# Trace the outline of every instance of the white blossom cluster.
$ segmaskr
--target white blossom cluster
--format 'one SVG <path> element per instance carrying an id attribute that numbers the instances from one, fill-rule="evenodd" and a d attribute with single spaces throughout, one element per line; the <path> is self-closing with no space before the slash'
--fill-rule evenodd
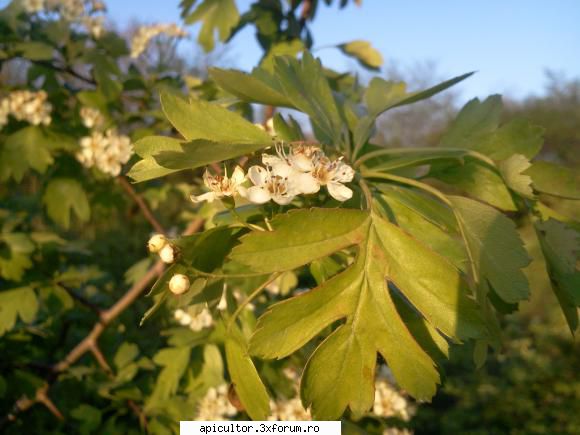
<path id="1" fill-rule="evenodd" d="M 188 326 L 192 331 L 197 332 L 201 331 L 203 329 L 211 327 L 213 324 L 213 318 L 210 313 L 206 306 L 204 307 L 201 312 L 193 315 L 186 311 L 181 309 L 177 309 L 174 313 L 174 318 L 183 326 Z"/>
<path id="2" fill-rule="evenodd" d="M 90 129 L 101 129 L 105 123 L 105 119 L 101 112 L 97 109 L 89 107 L 82 107 L 80 111 L 81 119 L 84 126 Z"/>
<path id="3" fill-rule="evenodd" d="M 90 136 L 82 137 L 80 141 L 81 150 L 76 155 L 78 161 L 84 166 L 88 168 L 95 167 L 102 172 L 112 176 L 116 176 L 120 174 L 123 164 L 128 162 L 134 151 L 129 137 L 118 133 L 114 128 L 106 130 L 104 133 L 100 131 L 93 131 Z"/>
<path id="4" fill-rule="evenodd" d="M 165 24 L 157 24 L 145 26 L 140 26 L 132 38 L 131 43 L 131 58 L 138 58 L 146 49 L 151 40 L 160 34 L 164 34 L 171 37 L 182 38 L 188 35 L 184 29 L 173 23 L 169 23 Z"/>
<path id="5" fill-rule="evenodd" d="M 310 145 L 299 145 L 291 146 L 287 152 L 283 144 L 277 144 L 276 149 L 277 155 L 262 154 L 262 160 L 263 166 L 256 165 L 249 168 L 247 176 L 240 166 L 236 167 L 231 177 L 227 175 L 212 175 L 206 170 L 203 177 L 204 184 L 210 191 L 198 196 L 191 195 L 191 200 L 195 203 L 203 201 L 211 202 L 216 199 L 238 195 L 245 198 L 252 203 L 263 204 L 271 200 L 281 205 L 289 204 L 297 196 L 303 194 L 313 194 L 318 192 L 322 185 L 326 187 L 330 195 L 335 199 L 342 202 L 352 198 L 353 191 L 342 183 L 351 182 L 354 176 L 354 170 L 340 159 L 330 160 L 318 146 Z M 249 187 L 244 186 L 248 178 L 253 185 Z"/>
<path id="6" fill-rule="evenodd" d="M 25 121 L 35 125 L 49 125 L 51 122 L 51 117 L 52 105 L 47 100 L 47 93 L 43 90 L 36 92 L 26 90 L 12 91 L 8 96 L 0 100 L 0 128 L 7 124 L 9 115 L 20 121 Z"/>
<path id="7" fill-rule="evenodd" d="M 409 421 L 416 411 L 416 406 L 405 397 L 395 386 L 392 374 L 386 366 L 383 366 L 379 372 L 377 378 L 375 385 L 375 397 L 372 411 L 376 415 L 383 418 L 395 417 L 405 421 Z M 393 427 L 384 429 L 383 435 L 411 435 L 410 431 L 403 429 Z"/>
<path id="8" fill-rule="evenodd" d="M 215 388 L 209 388 L 205 396 L 200 401 L 198 405 L 197 415 L 195 419 L 197 421 L 223 421 L 228 419 L 228 417 L 233 417 L 237 412 L 236 408 L 231 404 L 228 398 L 228 385 L 223 384 Z"/>
<path id="9" fill-rule="evenodd" d="M 30 14 L 41 13 L 56 13 L 66 20 L 72 22 L 80 24 L 95 38 L 101 37 L 104 32 L 104 25 L 105 17 L 102 15 L 94 15 L 95 13 L 104 12 L 106 8 L 105 4 L 99 0 L 22 0 L 22 4 L 25 11 Z"/>

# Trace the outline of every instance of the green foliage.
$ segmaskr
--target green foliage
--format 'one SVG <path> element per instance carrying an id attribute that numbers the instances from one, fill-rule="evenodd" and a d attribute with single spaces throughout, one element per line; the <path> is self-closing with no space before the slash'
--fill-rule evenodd
<path id="1" fill-rule="evenodd" d="M 86 222 L 90 217 L 90 206 L 85 192 L 79 182 L 70 178 L 53 178 L 47 186 L 43 199 L 49 217 L 60 225 L 65 228 L 69 228 L 70 224 L 71 214 L 73 211 L 81 222 Z"/>

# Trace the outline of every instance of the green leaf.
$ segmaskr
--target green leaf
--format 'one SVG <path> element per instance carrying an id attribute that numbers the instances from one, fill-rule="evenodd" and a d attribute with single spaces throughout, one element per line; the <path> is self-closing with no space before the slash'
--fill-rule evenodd
<path id="1" fill-rule="evenodd" d="M 453 166 L 446 164 L 433 164 L 428 176 L 436 178 L 446 183 L 455 188 L 459 189 L 476 198 L 503 210 L 510 211 L 515 211 L 516 207 L 509 191 L 503 179 L 496 170 L 475 160 L 466 160 L 466 164 Z"/>
<path id="2" fill-rule="evenodd" d="M 38 301 L 34 290 L 30 287 L 23 287 L 0 292 L 0 337 L 8 331 L 12 329 L 15 325 L 18 317 L 25 323 L 31 323 L 34 319 L 38 310 Z"/>
<path id="3" fill-rule="evenodd" d="M 337 145 L 341 143 L 344 128 L 344 123 L 320 62 L 312 56 L 309 52 L 305 52 L 301 61 L 287 57 L 279 57 L 275 59 L 275 73 L 286 96 L 297 109 L 309 115 L 314 129 L 322 134 L 321 141 L 327 143 L 333 143 Z"/>
<path id="4" fill-rule="evenodd" d="M 46 207 L 48 215 L 58 224 L 67 229 L 70 227 L 71 212 L 73 212 L 81 222 L 87 222 L 90 217 L 90 206 L 85 192 L 82 186 L 77 180 L 70 178 L 54 178 L 49 183 L 43 196 L 43 202 Z"/>
<path id="5" fill-rule="evenodd" d="M 355 40 L 350 42 L 341 44 L 337 46 L 344 54 L 355 59 L 364 67 L 371 70 L 379 70 L 383 63 L 382 55 L 367 41 L 363 40 Z"/>
<path id="6" fill-rule="evenodd" d="M 561 306 L 570 329 L 573 334 L 578 327 L 578 308 L 580 304 L 580 271 L 576 266 L 580 253 L 580 232 L 554 219 L 550 219 L 535 223 L 540 244 L 546 263 L 547 269 L 554 292 Z"/>
<path id="7" fill-rule="evenodd" d="M 531 164 L 527 158 L 520 154 L 515 154 L 507 159 L 500 162 L 499 164 L 499 168 L 503 178 L 508 187 L 522 196 L 530 199 L 534 199 L 534 194 L 531 186 L 532 180 L 529 175 L 524 175 L 523 172 L 530 168 Z"/>
<path id="8" fill-rule="evenodd" d="M 477 281 L 486 280 L 496 293 L 507 303 L 516 303 L 529 297 L 529 284 L 522 270 L 529 264 L 530 260 L 513 222 L 497 210 L 481 203 L 464 197 L 449 196 L 461 225 L 470 258 L 477 273 Z"/>
<path id="9" fill-rule="evenodd" d="M 135 142 L 134 147 L 136 154 L 140 156 L 142 160 L 138 161 L 130 170 L 127 175 L 132 178 L 135 182 L 141 182 L 161 177 L 176 172 L 176 170 L 165 168 L 159 165 L 153 157 L 153 155 L 164 151 L 182 152 L 181 145 L 182 141 L 173 138 L 162 136 L 147 136 Z"/>
<path id="10" fill-rule="evenodd" d="M 30 239 L 27 234 L 21 233 L 0 233 L 0 276 L 8 280 L 19 281 L 21 280 L 26 270 L 32 267 L 31 254 L 35 251 L 35 246 Z"/>
<path id="11" fill-rule="evenodd" d="M 405 148 L 403 149 L 388 149 L 389 153 L 379 156 L 371 158 L 365 161 L 364 166 L 375 171 L 390 171 L 397 169 L 408 167 L 418 166 L 432 163 L 436 161 L 456 161 L 463 163 L 465 158 L 468 154 L 467 150 L 453 149 L 421 148 Z"/>
<path id="12" fill-rule="evenodd" d="M 113 362 L 118 371 L 122 369 L 131 363 L 135 360 L 139 353 L 139 349 L 137 345 L 133 343 L 125 342 L 124 341 L 118 349 L 114 357 Z"/>
<path id="13" fill-rule="evenodd" d="M 17 182 L 21 181 L 25 173 L 31 168 L 40 173 L 44 173 L 48 167 L 54 162 L 51 154 L 47 148 L 48 142 L 41 128 L 34 126 L 30 126 L 21 129 L 6 138 L 3 145 L 0 149 L 0 181 L 5 181 L 11 177 Z"/>
<path id="14" fill-rule="evenodd" d="M 259 74 L 260 69 L 256 69 L 250 74 L 235 70 L 226 70 L 218 68 L 211 68 L 209 72 L 211 77 L 221 88 L 243 100 L 243 101 L 259 103 L 273 106 L 293 108 L 292 102 L 284 95 L 283 91 L 272 86 L 272 84 L 265 80 L 266 74 Z"/>
<path id="15" fill-rule="evenodd" d="M 287 56 L 295 58 L 297 55 L 305 49 L 303 42 L 299 39 L 294 39 L 290 41 L 284 41 L 276 43 L 270 46 L 270 47 L 266 54 L 260 63 L 260 68 L 269 72 L 272 73 L 274 69 L 274 59 L 279 56 Z"/>
<path id="16" fill-rule="evenodd" d="M 269 402 L 270 400 L 265 387 L 261 380 L 251 359 L 248 354 L 247 345 L 240 331 L 234 326 L 227 337 L 225 342 L 226 358 L 229 373 L 236 392 L 248 415 L 254 420 L 262 421 L 266 420 L 270 412 Z"/>
<path id="17" fill-rule="evenodd" d="M 27 42 L 21 42 L 15 43 L 12 47 L 15 53 L 27 59 L 35 61 L 52 60 L 54 51 L 54 48 L 50 45 L 43 42 L 37 41 L 29 41 Z"/>
<path id="18" fill-rule="evenodd" d="M 478 141 L 474 140 L 467 144 L 468 148 L 472 149 L 497 160 L 507 159 L 514 154 L 520 154 L 529 159 L 537 155 L 541 148 L 543 143 L 544 128 L 533 125 L 526 120 L 520 119 L 515 119 L 505 124 L 492 134 L 490 134 Z"/>
<path id="19" fill-rule="evenodd" d="M 77 407 L 71 411 L 71 416 L 75 419 L 80 421 L 80 433 L 84 435 L 94 433 L 96 429 L 100 426 L 102 417 L 102 412 L 98 409 L 92 406 L 86 404 L 82 404 Z"/>
<path id="20" fill-rule="evenodd" d="M 154 389 L 146 404 L 145 409 L 149 410 L 158 406 L 164 401 L 168 399 L 176 393 L 179 383 L 187 368 L 190 361 L 191 348 L 187 347 L 172 347 L 162 349 L 155 355 L 153 359 L 156 364 L 163 367 L 156 381 Z"/>
<path id="21" fill-rule="evenodd" d="M 198 40 L 206 52 L 212 51 L 215 44 L 215 32 L 217 32 L 221 42 L 225 42 L 228 38 L 239 20 L 239 14 L 234 0 L 205 0 L 184 20 L 186 24 L 192 24 L 201 21 L 202 25 L 198 38 Z"/>
<path id="22" fill-rule="evenodd" d="M 361 147 L 369 138 L 376 118 L 385 111 L 401 106 L 411 104 L 426 99 L 443 91 L 467 78 L 473 74 L 472 72 L 451 79 L 424 90 L 412 92 L 407 92 L 405 83 L 401 82 L 387 81 L 377 77 L 373 78 L 365 92 L 363 99 L 367 107 L 368 115 L 361 118 L 360 119 L 354 133 L 355 143 L 356 147 Z"/>
<path id="23" fill-rule="evenodd" d="M 463 107 L 452 124 L 443 137 L 440 142 L 440 146 L 447 147 L 470 149 L 480 140 L 496 130 L 499 124 L 502 108 L 502 101 L 500 95 L 492 95 L 482 102 L 477 98 L 470 101 Z"/>
<path id="24" fill-rule="evenodd" d="M 540 192 L 559 197 L 573 199 L 580 199 L 580 173 L 571 169 L 551 163 L 543 161 L 538 161 L 533 163 L 531 167 L 524 172 L 532 178 L 532 182 L 534 189 Z"/>
<path id="25" fill-rule="evenodd" d="M 276 113 L 273 119 L 274 129 L 276 137 L 277 137 L 285 141 L 304 141 L 305 139 L 304 135 L 297 121 L 290 115 L 288 115 L 288 122 L 286 122 L 280 113 Z"/>
<path id="26" fill-rule="evenodd" d="M 362 415 L 373 404 L 373 379 L 377 351 L 386 359 L 400 386 L 417 398 L 427 399 L 434 395 L 439 376 L 432 360 L 423 348 L 431 345 L 419 343 L 411 333 L 396 309 L 392 291 L 399 292 L 430 325 L 448 336 L 459 340 L 482 335 L 483 327 L 474 303 L 467 297 L 468 289 L 458 270 L 444 259 L 394 225 L 374 214 L 356 210 L 315 209 L 297 211 L 275 219 L 272 232 L 254 232 L 241 238 L 242 243 L 232 251 L 232 258 L 249 266 L 253 271 L 267 273 L 295 268 L 350 246 L 358 246 L 358 252 L 354 263 L 316 288 L 274 305 L 260 318 L 250 344 L 251 353 L 266 358 L 283 358 L 301 347 L 328 326 L 341 319 L 346 319 L 315 351 L 306 367 L 302 382 L 302 395 L 305 406 L 312 405 L 313 417 L 320 419 L 336 419 L 349 407 L 356 417 Z"/>

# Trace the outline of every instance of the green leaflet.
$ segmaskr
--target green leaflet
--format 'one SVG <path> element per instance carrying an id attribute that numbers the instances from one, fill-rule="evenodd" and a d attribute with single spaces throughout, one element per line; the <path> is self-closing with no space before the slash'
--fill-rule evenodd
<path id="1" fill-rule="evenodd" d="M 23 287 L 0 292 L 0 337 L 8 331 L 12 329 L 15 325 L 18 317 L 25 323 L 31 323 L 34 319 L 38 310 L 39 304 L 34 290 L 30 287 Z"/>
<path id="2" fill-rule="evenodd" d="M 198 100 L 188 102 L 174 95 L 166 93 L 161 95 L 161 101 L 164 112 L 171 123 L 188 142 L 181 142 L 177 150 L 175 140 L 154 138 L 146 138 L 141 140 L 140 153 L 148 155 L 152 154 L 157 166 L 151 162 L 143 163 L 132 172 L 132 177 L 137 177 L 141 180 L 149 179 L 175 171 L 203 166 L 213 162 L 219 162 L 247 154 L 272 145 L 272 140 L 271 136 L 237 114 L 217 105 Z M 158 166 L 169 169 L 162 172 Z M 144 161 L 149 161 L 147 156 Z"/>
<path id="3" fill-rule="evenodd" d="M 555 164 L 543 161 L 538 161 L 533 163 L 531 167 L 524 172 L 532 178 L 532 182 L 534 189 L 540 192 L 560 197 L 572 199 L 580 199 L 580 175 L 577 171 Z"/>
<path id="4" fill-rule="evenodd" d="M 244 101 L 259 103 L 269 105 L 293 108 L 293 106 L 289 99 L 285 96 L 282 90 L 276 88 L 268 81 L 264 80 L 264 74 L 258 74 L 259 69 L 256 69 L 250 74 L 235 70 L 226 70 L 218 68 L 210 68 L 210 77 L 222 88 Z"/>
<path id="5" fill-rule="evenodd" d="M 381 53 L 374 48 L 372 46 L 369 41 L 361 40 L 356 40 L 345 43 L 336 46 L 347 56 L 352 57 L 358 61 L 362 66 L 370 70 L 379 70 L 383 63 L 383 59 Z"/>
<path id="6" fill-rule="evenodd" d="M 459 272 L 443 258 L 377 215 L 357 210 L 316 209 L 312 211 L 297 211 L 277 220 L 274 232 L 252 233 L 242 238 L 242 243 L 232 251 L 232 257 L 257 271 L 266 273 L 298 267 L 343 247 L 358 245 L 358 253 L 354 263 L 313 290 L 274 305 L 259 319 L 256 331 L 250 342 L 250 352 L 264 358 L 283 358 L 301 347 L 327 326 L 340 319 L 346 319 L 317 349 L 307 365 L 302 382 L 302 397 L 306 406 L 312 405 L 314 418 L 331 419 L 339 418 L 347 406 L 357 415 L 364 413 L 373 403 L 374 373 L 377 351 L 385 357 L 399 384 L 417 398 L 428 399 L 434 394 L 440 376 L 425 348 L 433 349 L 433 341 L 419 344 L 400 315 L 387 282 L 391 283 L 430 325 L 448 336 L 458 340 L 484 335 L 483 326 L 475 305 L 467 296 L 468 289 Z M 345 229 L 342 235 L 334 236 L 329 244 L 320 232 L 338 229 L 343 225 Z M 273 257 L 283 262 L 279 268 Z M 261 256 L 255 249 L 261 245 Z"/>
<path id="7" fill-rule="evenodd" d="M 0 233 L 0 276 L 7 280 L 20 281 L 26 270 L 32 267 L 32 263 L 31 256 L 35 249 L 35 245 L 26 233 L 11 232 L 6 233 Z"/>
<path id="8" fill-rule="evenodd" d="M 212 51 L 215 45 L 214 33 L 217 32 L 221 42 L 225 42 L 228 38 L 239 20 L 239 13 L 234 0 L 204 0 L 195 10 L 185 18 L 185 24 L 192 24 L 201 21 L 203 23 L 198 37 L 198 41 L 202 46 L 206 52 Z"/>
<path id="9" fill-rule="evenodd" d="M 0 181 L 5 181 L 12 177 L 16 182 L 20 182 L 27 171 L 31 168 L 40 173 L 44 173 L 48 167 L 54 161 L 49 148 L 51 143 L 40 127 L 34 126 L 29 126 L 23 128 L 8 136 L 0 147 Z"/>
<path id="10" fill-rule="evenodd" d="M 522 196 L 530 199 L 534 199 L 534 194 L 531 186 L 532 180 L 530 176 L 522 173 L 532 166 L 527 158 L 520 154 L 515 154 L 505 160 L 504 160 L 499 163 L 499 169 L 506 184 L 511 189 Z"/>
<path id="11" fill-rule="evenodd" d="M 561 306 L 570 329 L 573 334 L 578 327 L 578 308 L 580 304 L 580 272 L 576 266 L 580 252 L 580 233 L 565 224 L 551 218 L 545 221 L 536 222 L 535 225 L 542 252 L 545 259 L 553 290 Z"/>
<path id="12" fill-rule="evenodd" d="M 48 214 L 53 220 L 66 229 L 70 227 L 71 212 L 73 211 L 81 222 L 85 222 L 89 220 L 90 216 L 90 206 L 87 198 L 86 193 L 81 185 L 77 180 L 70 178 L 54 178 L 49 183 L 43 196 L 43 203 L 45 204 Z"/>
<path id="13" fill-rule="evenodd" d="M 466 161 L 466 164 L 455 166 L 444 166 L 432 165 L 429 175 L 465 192 L 474 197 L 503 210 L 510 211 L 515 211 L 516 207 L 508 189 L 505 184 L 502 178 L 495 170 L 476 161 Z"/>
<path id="14" fill-rule="evenodd" d="M 182 152 L 181 145 L 182 141 L 173 138 L 162 136 L 147 136 L 135 142 L 134 147 L 136 154 L 140 156 L 142 160 L 138 161 L 130 170 L 127 175 L 132 178 L 135 182 L 140 182 L 162 177 L 178 170 L 165 168 L 159 165 L 153 157 L 154 154 L 165 151 Z"/>
<path id="15" fill-rule="evenodd" d="M 157 407 L 162 406 L 163 402 L 176 393 L 181 378 L 185 372 L 190 361 L 191 348 L 186 346 L 184 347 L 175 347 L 165 348 L 159 351 L 152 359 L 157 365 L 162 367 L 161 371 L 156 381 L 154 389 L 145 406 L 145 410 L 149 411 Z"/>
<path id="16" fill-rule="evenodd" d="M 477 273 L 476 281 L 486 280 L 497 294 L 507 303 L 516 303 L 527 298 L 529 294 L 529 285 L 522 270 L 531 262 L 513 222 L 501 213 L 493 208 L 476 201 L 464 197 L 454 196 L 449 196 L 464 233 L 466 245 L 470 254 L 470 258 Z"/>
<path id="17" fill-rule="evenodd" d="M 270 413 L 269 397 L 265 387 L 261 380 L 251 359 L 248 353 L 246 341 L 236 326 L 233 326 L 225 342 L 226 358 L 229 373 L 237 394 L 245 409 L 249 416 L 254 420 L 265 421 Z"/>

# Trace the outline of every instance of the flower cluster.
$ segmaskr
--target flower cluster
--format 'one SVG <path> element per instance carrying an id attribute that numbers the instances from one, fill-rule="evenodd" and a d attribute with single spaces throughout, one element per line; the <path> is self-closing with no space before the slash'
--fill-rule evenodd
<path id="1" fill-rule="evenodd" d="M 166 24 L 156 24 L 147 26 L 143 26 L 139 28 L 132 38 L 131 43 L 131 58 L 138 58 L 146 49 L 150 41 L 158 35 L 163 34 L 172 37 L 180 38 L 185 37 L 188 35 L 186 31 L 174 23 L 170 23 Z"/>
<path id="2" fill-rule="evenodd" d="M 271 200 L 281 205 L 289 204 L 297 196 L 303 194 L 313 194 L 318 192 L 322 185 L 326 187 L 330 195 L 335 199 L 342 202 L 352 198 L 353 191 L 343 184 L 352 181 L 355 171 L 340 158 L 335 160 L 330 160 L 318 146 L 308 145 L 291 146 L 287 152 L 284 145 L 278 144 L 276 148 L 277 155 L 263 154 L 262 159 L 263 166 L 256 165 L 249 168 L 247 177 L 239 165 L 234 171 L 231 177 L 218 175 L 213 176 L 206 170 L 203 178 L 205 186 L 211 191 L 198 196 L 192 196 L 191 200 L 195 203 L 202 201 L 211 202 L 217 198 L 239 196 L 245 197 L 248 201 L 258 204 L 263 204 Z M 247 178 L 252 182 L 253 186 L 246 188 L 244 184 Z"/>
<path id="3" fill-rule="evenodd" d="M 284 400 L 279 400 L 270 403 L 271 413 L 268 419 L 270 421 L 308 421 L 312 420 L 309 410 L 304 409 L 300 399 L 299 391 L 299 374 L 293 367 L 287 367 L 282 370 L 285 376 L 294 383 L 295 389 L 295 397 Z"/>
<path id="4" fill-rule="evenodd" d="M 95 16 L 94 13 L 102 12 L 106 10 L 104 3 L 99 0 L 23 0 L 23 6 L 25 11 L 30 14 L 34 14 L 43 12 L 48 13 L 56 13 L 66 20 L 72 22 L 77 23 L 85 27 L 86 31 L 96 38 L 101 37 L 104 32 L 104 16 Z"/>
<path id="5" fill-rule="evenodd" d="M 237 410 L 230 402 L 228 398 L 228 385 L 223 384 L 215 388 L 213 387 L 209 388 L 205 396 L 199 401 L 197 415 L 195 419 L 197 421 L 223 421 L 237 414 Z"/>
<path id="6" fill-rule="evenodd" d="M 84 126 L 90 129 L 101 129 L 105 123 L 105 119 L 101 112 L 97 109 L 89 107 L 82 107 L 80 111 L 81 119 Z"/>
<path id="7" fill-rule="evenodd" d="M 8 122 L 8 116 L 12 115 L 16 120 L 29 122 L 34 125 L 49 125 L 51 122 L 51 117 L 52 105 L 47 100 L 47 93 L 43 91 L 34 92 L 25 90 L 11 92 L 7 97 L 0 100 L 0 128 Z"/>
<path id="8" fill-rule="evenodd" d="M 213 319 L 207 307 L 204 307 L 199 313 L 192 315 L 187 311 L 181 309 L 177 309 L 174 313 L 174 318 L 183 326 L 188 326 L 192 331 L 197 332 L 201 331 L 203 329 L 211 327 L 213 324 Z"/>
<path id="9" fill-rule="evenodd" d="M 375 401 L 373 405 L 373 413 L 380 417 L 386 418 L 395 417 L 408 422 L 415 413 L 415 406 L 411 403 L 399 392 L 390 379 L 392 376 L 388 373 L 380 371 L 375 384 Z"/>
<path id="10" fill-rule="evenodd" d="M 118 134 L 115 129 L 108 129 L 104 133 L 99 131 L 93 131 L 90 136 L 82 137 L 80 141 L 81 150 L 76 155 L 77 159 L 87 168 L 96 167 L 101 171 L 115 177 L 120 174 L 122 165 L 128 162 L 134 151 L 129 137 Z"/>

